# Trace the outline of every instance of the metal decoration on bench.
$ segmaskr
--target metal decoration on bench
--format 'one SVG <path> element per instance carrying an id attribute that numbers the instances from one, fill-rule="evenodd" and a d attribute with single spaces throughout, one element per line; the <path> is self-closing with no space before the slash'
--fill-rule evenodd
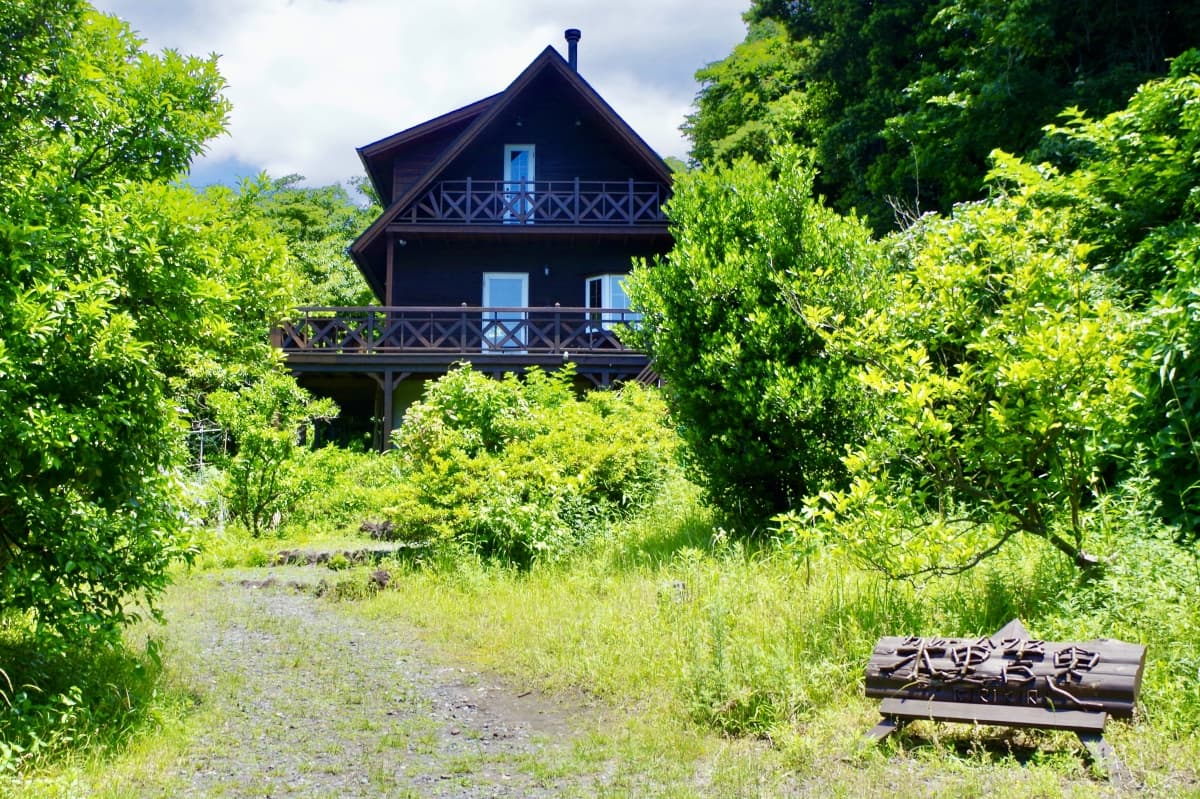
<path id="1" fill-rule="evenodd" d="M 880 740 L 910 720 L 922 719 L 1008 726 L 1060 729 L 1075 731 L 1097 762 L 1112 773 L 1123 770 L 1111 747 L 1101 737 L 1107 717 L 1131 718 L 1140 688 L 1145 658 L 1145 646 L 1106 639 L 1080 643 L 1057 643 L 1034 639 L 1017 619 L 990 637 L 972 639 L 908 637 L 881 637 L 866 667 L 865 693 L 869 697 L 881 698 L 882 721 L 866 734 L 869 739 Z"/>

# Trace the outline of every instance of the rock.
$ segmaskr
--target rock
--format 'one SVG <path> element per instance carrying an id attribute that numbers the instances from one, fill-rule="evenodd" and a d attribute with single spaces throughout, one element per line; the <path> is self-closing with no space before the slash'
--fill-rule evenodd
<path id="1" fill-rule="evenodd" d="M 386 520 L 381 522 L 368 521 L 363 522 L 359 529 L 362 532 L 368 533 L 372 538 L 379 540 L 388 541 L 395 540 L 395 530 L 392 522 Z"/>

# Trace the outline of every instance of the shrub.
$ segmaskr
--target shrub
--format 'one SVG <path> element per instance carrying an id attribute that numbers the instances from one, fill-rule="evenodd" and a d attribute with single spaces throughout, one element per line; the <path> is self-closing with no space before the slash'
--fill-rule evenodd
<path id="1" fill-rule="evenodd" d="M 1107 269 L 1130 302 L 1140 311 L 1141 350 L 1149 357 L 1139 365 L 1142 383 L 1136 428 L 1158 490 L 1160 512 L 1166 520 L 1179 526 L 1181 538 L 1194 541 L 1200 526 L 1200 445 L 1194 423 L 1200 411 L 1200 303 L 1200 158 L 1200 50 L 1191 49 L 1172 61 L 1170 76 L 1143 84 L 1125 108 L 1100 118 L 1087 118 L 1075 108 L 1066 113 L 1064 125 L 1050 130 L 1054 141 L 1076 168 L 1061 173 L 1042 167 L 1037 173 L 1001 162 L 1002 172 L 1033 187 L 1042 202 L 1071 208 L 1076 236 L 1094 245 L 1088 261 Z"/>
<path id="2" fill-rule="evenodd" d="M 288 535 L 304 531 L 317 533 L 356 532 L 364 522 L 383 518 L 383 509 L 394 503 L 399 479 L 398 460 L 390 453 L 348 451 L 339 447 L 329 446 L 299 452 L 292 468 L 302 484 L 284 524 Z"/>
<path id="3" fill-rule="evenodd" d="M 337 415 L 332 400 L 313 400 L 289 375 L 271 371 L 253 384 L 236 391 L 216 391 L 208 398 L 219 424 L 231 434 L 235 443 L 234 453 L 224 458 L 225 479 L 223 492 L 231 518 L 242 522 L 256 538 L 274 518 L 288 512 L 305 489 L 303 476 L 297 467 L 300 460 L 300 432 L 307 429 L 310 440 L 313 420 Z"/>
<path id="4" fill-rule="evenodd" d="M 765 166 L 744 159 L 728 167 L 680 176 L 669 206 L 675 249 L 651 266 L 637 265 L 629 283 L 634 306 L 644 314 L 643 327 L 635 334 L 665 381 L 667 400 L 680 427 L 689 474 L 721 511 L 751 526 L 798 503 L 806 494 L 844 484 L 846 472 L 840 460 L 847 444 L 858 439 L 866 409 L 846 361 L 828 350 L 819 330 L 878 302 L 882 286 L 875 246 L 865 225 L 830 211 L 811 195 L 812 171 L 797 151 L 780 149 Z"/>
<path id="5" fill-rule="evenodd" d="M 171 564 L 193 558 L 192 531 L 181 524 L 175 467 L 182 461 L 174 383 L 199 361 L 220 357 L 230 363 L 258 363 L 270 353 L 261 331 L 285 306 L 274 279 L 285 273 L 279 245 L 229 193 L 202 196 L 175 181 L 210 138 L 222 133 L 228 108 L 215 58 L 197 59 L 172 51 L 150 54 L 124 22 L 94 13 L 85 2 L 4 2 L 0 23 L 0 207 L 0 441 L 0 613 L 29 611 L 46 648 L 72 649 L 88 636 L 114 638 L 137 602 L 153 602 L 166 585 Z"/>
<path id="6" fill-rule="evenodd" d="M 615 392 L 597 390 L 578 400 L 571 389 L 572 370 L 567 367 L 552 376 L 535 369 L 522 380 L 512 374 L 497 382 L 464 365 L 430 386 L 423 400 L 410 409 L 396 436 L 400 481 L 388 519 L 405 537 L 461 546 L 486 556 L 521 565 L 559 556 L 602 531 L 608 523 L 643 506 L 662 482 L 671 465 L 673 436 L 664 423 L 666 410 L 652 392 L 632 385 Z"/>
<path id="7" fill-rule="evenodd" d="M 831 348 L 843 347 L 865 363 L 858 377 L 879 399 L 878 424 L 845 460 L 854 482 L 845 491 L 825 493 L 808 511 L 833 522 L 834 534 L 872 565 L 894 576 L 963 570 L 992 554 L 1016 535 L 1040 537 L 1086 568 L 1096 560 L 1084 550 L 1089 532 L 1085 505 L 1104 487 L 1099 477 L 1106 458 L 1123 443 L 1135 395 L 1130 314 L 1109 298 L 1110 284 L 1081 261 L 1088 248 L 1062 234 L 1062 216 L 1037 207 L 1024 192 L 957 207 L 950 219 L 928 218 L 904 235 L 899 252 L 909 268 L 897 278 L 896 300 L 886 313 L 867 314 L 833 336 Z"/>

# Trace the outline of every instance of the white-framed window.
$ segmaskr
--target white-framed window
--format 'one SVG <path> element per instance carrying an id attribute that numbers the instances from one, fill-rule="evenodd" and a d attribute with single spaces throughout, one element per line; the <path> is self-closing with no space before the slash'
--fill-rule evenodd
<path id="1" fill-rule="evenodd" d="M 534 184 L 536 171 L 535 164 L 535 146 L 531 144 L 505 144 L 504 149 L 503 178 L 505 182 L 503 220 L 509 224 L 528 224 L 534 222 Z"/>
<path id="2" fill-rule="evenodd" d="M 585 285 L 585 307 L 589 308 L 604 309 L 592 315 L 592 320 L 600 322 L 605 329 L 611 329 L 616 323 L 636 324 L 642 316 L 628 312 L 630 302 L 625 287 L 626 274 L 606 274 L 587 278 Z"/>

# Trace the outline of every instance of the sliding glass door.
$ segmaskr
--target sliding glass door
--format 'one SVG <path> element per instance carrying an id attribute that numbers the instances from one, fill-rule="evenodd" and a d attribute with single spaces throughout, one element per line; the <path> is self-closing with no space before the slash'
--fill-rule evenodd
<path id="1" fill-rule="evenodd" d="M 523 309 L 528 308 L 528 273 L 513 273 L 489 272 L 483 274 L 483 352 L 523 352 L 527 344 L 527 328 L 528 314 Z"/>

